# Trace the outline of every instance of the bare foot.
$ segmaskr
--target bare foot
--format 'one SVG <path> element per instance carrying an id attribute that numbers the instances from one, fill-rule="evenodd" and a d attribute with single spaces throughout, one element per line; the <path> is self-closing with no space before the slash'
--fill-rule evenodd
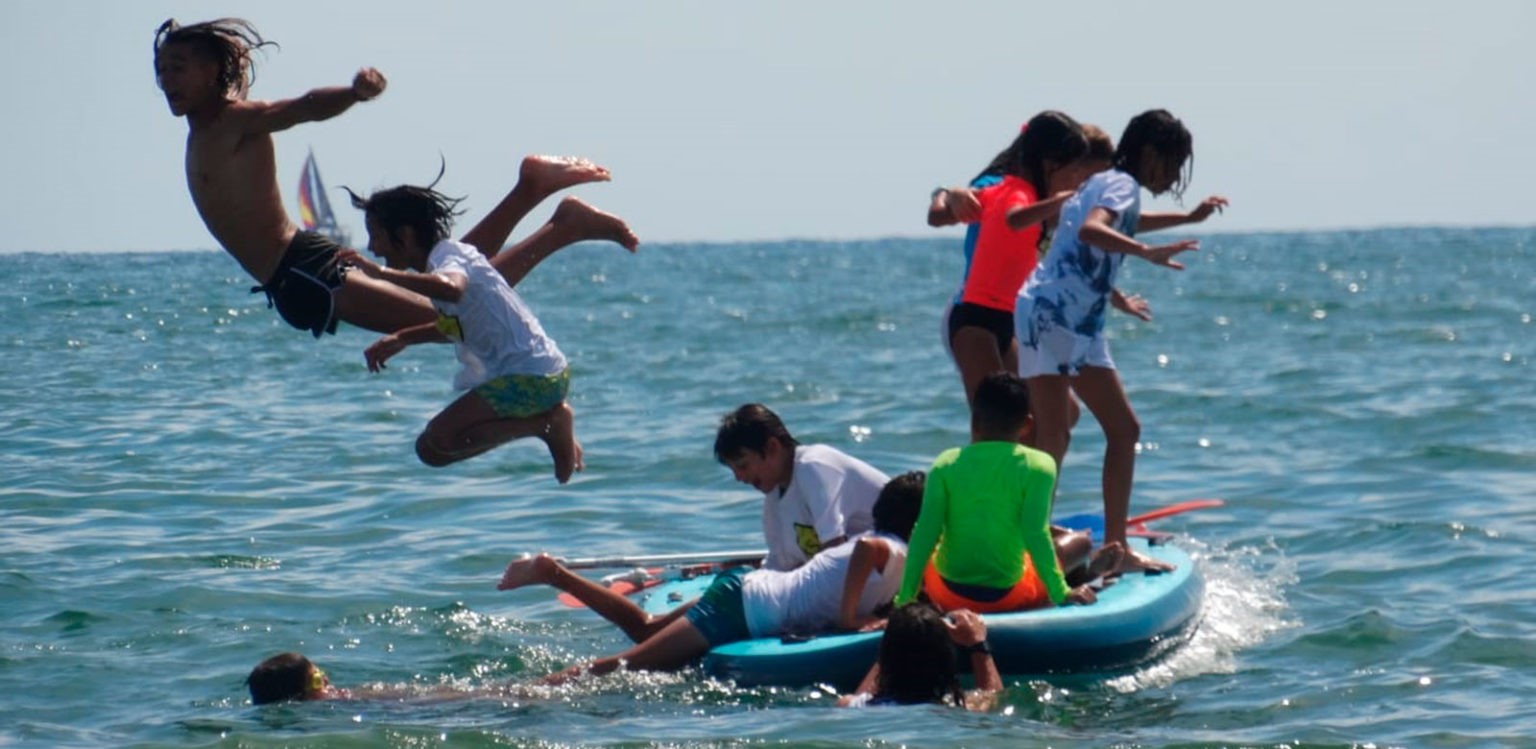
<path id="1" fill-rule="evenodd" d="M 529 155 L 524 158 L 520 166 L 519 181 L 545 196 L 578 184 L 609 181 L 611 177 L 609 170 L 584 158 L 563 156 Z"/>
<path id="2" fill-rule="evenodd" d="M 1123 558 L 1111 574 L 1117 575 L 1129 572 L 1141 571 L 1154 572 L 1166 572 L 1174 570 L 1176 566 L 1170 563 L 1126 549 Z"/>
<path id="3" fill-rule="evenodd" d="M 550 571 L 558 564 L 546 554 L 541 553 L 535 556 L 524 556 L 514 560 L 508 565 L 497 587 L 500 591 L 511 590 L 531 584 L 546 582 Z"/>
<path id="4" fill-rule="evenodd" d="M 1088 567 L 1088 574 L 1090 579 L 1100 577 L 1117 569 L 1122 563 L 1125 553 L 1124 547 L 1118 542 L 1108 542 L 1093 552 Z"/>
<path id="5" fill-rule="evenodd" d="M 637 251 L 639 239 L 623 220 L 616 216 L 599 210 L 575 197 L 566 197 L 560 203 L 549 222 L 574 233 L 577 238 L 573 241 L 590 240 L 606 240 L 615 242 L 632 252 Z"/>
<path id="6" fill-rule="evenodd" d="M 574 436 L 574 412 L 568 403 L 563 403 L 552 411 L 543 439 L 546 443 L 554 463 L 555 475 L 559 483 L 566 484 L 574 473 L 584 469 L 582 448 Z"/>

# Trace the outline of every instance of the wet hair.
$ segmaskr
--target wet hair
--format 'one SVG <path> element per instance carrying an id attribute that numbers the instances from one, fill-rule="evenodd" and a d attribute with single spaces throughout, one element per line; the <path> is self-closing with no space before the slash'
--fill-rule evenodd
<path id="1" fill-rule="evenodd" d="M 963 706 L 964 696 L 959 681 L 958 660 L 942 613 L 929 602 L 915 601 L 896 608 L 889 617 L 881 641 L 878 659 L 879 669 L 875 693 L 875 699 L 903 704 L 942 702 Z"/>
<path id="2" fill-rule="evenodd" d="M 792 449 L 800 444 L 792 436 L 776 413 L 760 403 L 749 403 L 722 417 L 714 445 L 714 453 L 719 462 L 726 463 L 749 451 L 764 455 L 769 437 L 778 440 L 783 447 Z"/>
<path id="3" fill-rule="evenodd" d="M 1193 156 L 1192 135 L 1180 120 L 1166 110 L 1156 108 L 1137 115 L 1127 125 L 1113 159 L 1112 167 L 1128 173 L 1140 180 L 1144 165 L 1140 161 L 1148 146 L 1156 157 L 1171 162 L 1180 173 L 1170 190 L 1176 198 L 1182 197 L 1183 191 L 1193 177 Z"/>
<path id="4" fill-rule="evenodd" d="M 354 206 L 375 219 L 394 242 L 401 243 L 401 228 L 409 226 L 427 251 L 451 235 L 455 217 L 464 213 L 458 207 L 464 198 L 451 198 L 435 190 L 445 171 L 445 162 L 435 179 L 427 186 L 402 185 L 378 191 L 364 198 L 343 185 Z"/>
<path id="5" fill-rule="evenodd" d="M 243 100 L 256 79 L 253 51 L 268 46 L 278 47 L 277 43 L 264 39 L 250 22 L 237 18 L 224 18 L 182 26 L 172 18 L 163 22 L 156 32 L 153 47 L 157 72 L 162 49 L 169 45 L 185 45 L 201 56 L 218 64 L 217 83 L 223 93 Z"/>
<path id="6" fill-rule="evenodd" d="M 1077 160 L 1088 152 L 1088 143 L 1081 126 L 1073 118 L 1059 111 L 1050 110 L 1039 113 L 1030 119 L 1012 143 L 997 155 L 977 177 L 1013 175 L 1030 182 L 1042 198 L 1046 196 L 1047 186 L 1046 162 L 1050 161 L 1062 166 Z"/>
<path id="7" fill-rule="evenodd" d="M 1115 148 L 1114 141 L 1108 133 L 1096 125 L 1084 123 L 1081 126 L 1088 143 L 1088 149 L 1082 158 L 1090 160 L 1098 160 L 1108 162 L 1113 159 Z"/>
<path id="8" fill-rule="evenodd" d="M 872 509 L 873 526 L 876 531 L 894 535 L 904 540 L 908 540 L 921 508 L 926 478 L 925 472 L 909 471 L 890 479 L 882 489 Z"/>
<path id="9" fill-rule="evenodd" d="M 314 666 L 305 656 L 294 652 L 285 652 L 266 659 L 253 668 L 246 680 L 253 704 L 259 705 L 292 700 L 302 700 L 309 689 Z"/>
<path id="10" fill-rule="evenodd" d="M 1026 381 L 1015 374 L 1004 370 L 986 375 L 977 387 L 972 402 L 972 418 L 979 432 L 991 435 L 1015 433 L 1024 427 L 1030 415 L 1030 399 Z"/>

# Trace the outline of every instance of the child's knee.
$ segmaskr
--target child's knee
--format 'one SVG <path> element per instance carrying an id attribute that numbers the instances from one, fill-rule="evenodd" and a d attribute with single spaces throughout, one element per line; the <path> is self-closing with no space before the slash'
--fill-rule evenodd
<path id="1" fill-rule="evenodd" d="M 415 442 L 415 450 L 418 457 L 423 464 L 432 467 L 442 467 L 454 462 L 452 457 L 433 443 L 432 434 L 429 430 L 421 434 Z"/>
<path id="2" fill-rule="evenodd" d="M 1131 414 L 1129 418 L 1106 429 L 1106 439 L 1115 442 L 1134 444 L 1140 440 L 1141 432 L 1141 426 L 1138 418 Z"/>

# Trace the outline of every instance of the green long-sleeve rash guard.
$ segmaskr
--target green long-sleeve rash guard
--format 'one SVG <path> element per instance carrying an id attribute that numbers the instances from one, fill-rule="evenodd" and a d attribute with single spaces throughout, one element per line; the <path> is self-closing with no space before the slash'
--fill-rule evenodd
<path id="1" fill-rule="evenodd" d="M 937 458 L 927 478 L 922 507 L 910 539 L 909 554 L 896 604 L 913 601 L 920 587 L 925 566 L 937 546 L 934 563 L 941 576 L 952 582 L 1003 589 L 1014 587 L 1022 575 L 1025 550 L 1054 604 L 1061 604 L 1069 591 L 1051 537 L 1049 519 L 1056 473 L 1054 460 L 1046 453 L 1011 442 L 989 441 L 947 450 Z"/>

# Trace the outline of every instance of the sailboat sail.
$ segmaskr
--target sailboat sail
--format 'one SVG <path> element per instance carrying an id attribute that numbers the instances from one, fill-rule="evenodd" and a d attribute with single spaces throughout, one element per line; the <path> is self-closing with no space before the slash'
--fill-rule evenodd
<path id="1" fill-rule="evenodd" d="M 305 161 L 299 187 L 299 218 L 304 229 L 324 234 L 341 246 L 348 246 L 349 235 L 338 225 L 330 204 L 312 150 Z"/>

